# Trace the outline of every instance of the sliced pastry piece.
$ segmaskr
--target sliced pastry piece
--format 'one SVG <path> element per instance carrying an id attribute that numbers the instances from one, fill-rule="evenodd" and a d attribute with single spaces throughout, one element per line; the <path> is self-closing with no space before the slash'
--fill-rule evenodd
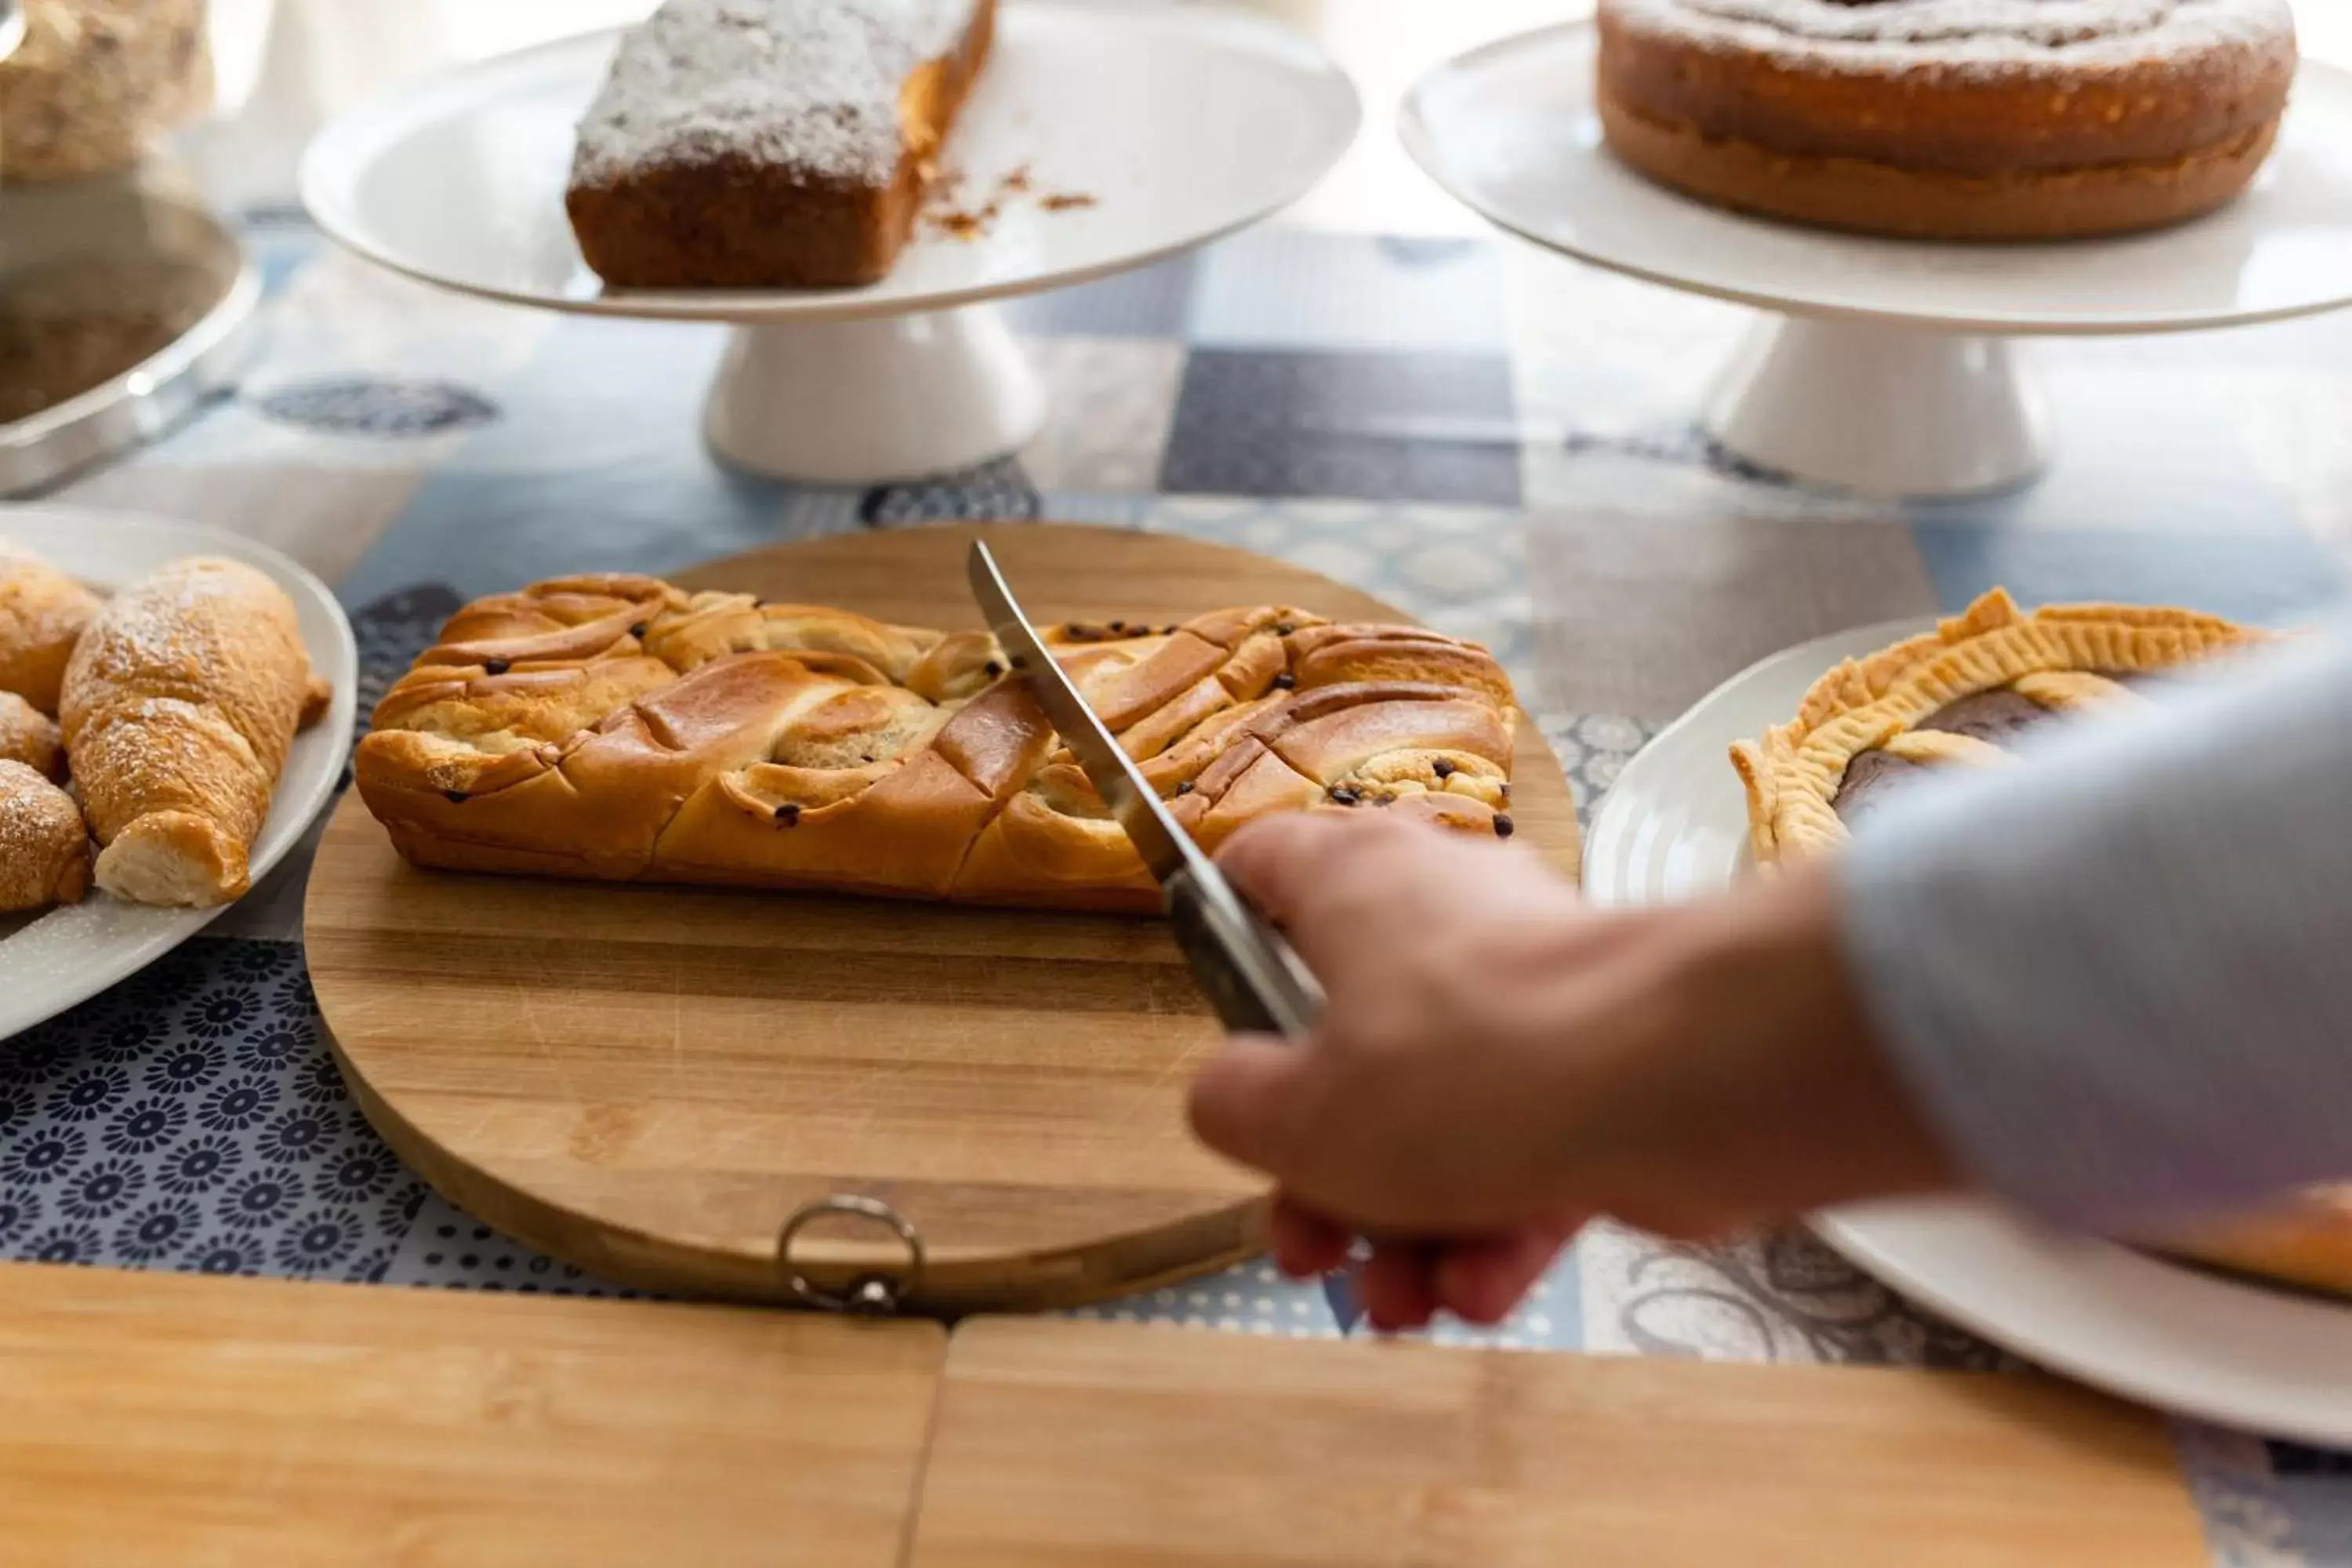
<path id="1" fill-rule="evenodd" d="M 1851 822 L 1922 768 L 2000 765 L 2016 734 L 2062 712 L 2135 700 L 2134 679 L 2265 640 L 2267 634 L 2185 609 L 2100 605 L 2054 605 L 2028 614 L 1997 588 L 1937 629 L 1829 671 L 1807 693 L 1793 721 L 1732 747 L 1731 759 L 1747 790 L 1752 858 L 1760 865 L 1835 847 L 1848 838 Z"/>

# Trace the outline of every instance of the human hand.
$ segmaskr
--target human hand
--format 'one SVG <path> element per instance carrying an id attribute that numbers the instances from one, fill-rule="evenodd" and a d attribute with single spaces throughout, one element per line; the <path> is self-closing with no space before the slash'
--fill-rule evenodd
<path id="1" fill-rule="evenodd" d="M 1193 1124 L 1206 1143 L 1276 1178 L 1274 1247 L 1285 1267 L 1307 1273 L 1336 1266 L 1358 1236 L 1373 1238 L 1363 1293 L 1377 1326 L 1416 1327 L 1441 1308 L 1478 1321 L 1499 1318 L 1586 1218 L 1601 1212 L 1672 1236 L 1705 1236 L 1848 1197 L 1948 1184 L 1948 1166 L 1874 1048 L 1844 977 L 1828 878 L 1801 874 L 1689 910 L 1598 914 L 1532 854 L 1366 814 L 1271 818 L 1234 837 L 1219 859 L 1236 885 L 1285 930 L 1331 999 L 1322 1025 L 1306 1043 L 1240 1037 L 1202 1071 L 1192 1094 Z"/>

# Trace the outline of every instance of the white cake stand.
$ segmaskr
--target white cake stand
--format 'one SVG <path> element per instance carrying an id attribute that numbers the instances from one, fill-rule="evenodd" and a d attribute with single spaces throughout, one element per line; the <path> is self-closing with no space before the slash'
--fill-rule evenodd
<path id="1" fill-rule="evenodd" d="M 707 436 L 721 457 L 759 473 L 814 482 L 868 483 L 961 468 L 1018 449 L 1043 423 L 1044 391 L 990 300 L 1098 278 L 1165 258 L 1249 224 L 1300 196 L 1349 146 L 1361 117 L 1350 80 L 1312 45 L 1265 20 L 1216 9 L 1107 7 L 1014 0 L 1001 14 L 997 47 L 942 158 L 968 206 L 1026 169 L 1029 191 L 1010 193 L 976 238 L 924 231 L 881 284 L 840 291 L 606 291 L 580 258 L 562 200 L 578 120 L 603 79 L 618 34 L 592 34 L 403 85 L 341 116 L 312 142 L 301 167 L 302 200 L 324 231 L 367 258 L 436 285 L 501 300 L 585 314 L 737 322 L 707 405 Z M 1047 196 L 1085 195 L 1093 205 L 1052 210 Z"/>
<path id="2" fill-rule="evenodd" d="M 2006 488 L 2033 477 L 2048 460 L 2046 406 L 2012 353 L 2012 336 L 2151 332 L 2252 324 L 2352 303 L 2352 75 L 2306 62 L 2273 157 L 2246 196 L 2205 219 L 2166 232 L 2121 239 L 2000 246 L 1931 244 L 1849 237 L 1744 217 L 1680 196 L 1629 171 L 1604 150 L 1593 100 L 1594 31 L 1583 23 L 1520 35 L 1462 57 L 1424 78 L 1405 99 L 1400 130 L 1410 154 L 1448 192 L 1502 228 L 1600 267 L 1768 310 L 1708 396 L 1702 418 L 1713 437 L 1748 459 L 1802 479 L 1878 494 L 1948 495 Z"/>

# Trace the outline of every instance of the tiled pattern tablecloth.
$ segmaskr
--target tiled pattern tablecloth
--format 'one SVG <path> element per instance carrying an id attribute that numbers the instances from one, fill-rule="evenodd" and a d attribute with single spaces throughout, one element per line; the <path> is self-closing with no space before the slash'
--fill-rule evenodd
<path id="1" fill-rule="evenodd" d="M 1748 317 L 1501 242 L 1390 239 L 1265 228 L 1154 268 L 1013 307 L 1056 401 L 1053 425 L 1020 458 L 947 479 L 859 491 L 782 486 L 715 468 L 696 435 L 719 329 L 552 317 L 432 293 L 329 250 L 293 216 L 259 213 L 247 225 L 270 281 L 264 354 L 241 388 L 154 448 L 62 488 L 56 500 L 191 516 L 274 542 L 338 584 L 357 625 L 370 700 L 462 599 L 558 571 L 672 568 L 774 541 L 965 517 L 1070 518 L 1181 532 L 1274 553 L 1358 584 L 1505 658 L 1587 806 L 1655 727 L 1746 663 L 1793 642 L 1859 623 L 1954 608 L 1995 582 L 2031 598 L 2179 599 L 2257 621 L 2293 618 L 2336 597 L 2352 529 L 2352 316 L 2195 338 L 2105 341 L 2055 347 L 2045 356 L 2063 443 L 2057 470 L 2020 496 L 1949 504 L 1873 505 L 1803 493 L 1708 448 L 1688 414 Z M 435 1197 L 381 1144 L 352 1106 L 321 1044 L 299 945 L 299 862 L 178 953 L 110 994 L 0 1047 L 0 1255 L 108 1265 L 524 1290 L 612 1289 L 493 1234 Z M 1808 1238 L 1788 1235 L 1700 1252 L 1601 1227 L 1499 1331 L 1440 1336 L 1521 1347 L 1709 1357 L 1991 1365 L 1994 1352 L 1911 1310 Z M 2181 1433 L 2221 1563 L 2352 1565 L 2352 1461 L 2200 1428 Z M 1256 1265 L 1097 1310 L 1261 1333 L 1331 1335 L 1354 1327 L 1346 1291 L 1292 1285 Z"/>

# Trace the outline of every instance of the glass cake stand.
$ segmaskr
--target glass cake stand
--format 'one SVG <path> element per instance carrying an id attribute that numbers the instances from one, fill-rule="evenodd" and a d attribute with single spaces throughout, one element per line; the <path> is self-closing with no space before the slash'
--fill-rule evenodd
<path id="1" fill-rule="evenodd" d="M 1599 267 L 1769 311 L 1721 374 L 1701 414 L 1707 432 L 1745 458 L 1801 479 L 1882 495 L 1951 495 L 2009 488 L 2034 477 L 2049 458 L 2047 406 L 2012 345 L 2018 337 L 2156 332 L 2252 324 L 2352 303 L 2352 74 L 2305 61 L 2274 153 L 2248 194 L 2219 213 L 2168 231 L 2115 239 L 2017 245 L 1935 244 L 1841 235 L 1741 216 L 1680 195 L 1635 174 L 1606 153 L 1593 103 L 1595 32 L 1585 23 L 1523 34 L 1462 56 L 1425 77 L 1405 99 L 1399 128 L 1409 153 L 1449 193 L 1505 230 Z"/>
<path id="2" fill-rule="evenodd" d="M 1361 121 L 1358 95 L 1346 75 L 1310 43 L 1263 19 L 1209 7 L 1129 8 L 1014 0 L 1001 11 L 996 47 L 941 160 L 951 179 L 890 277 L 868 289 L 817 291 L 608 291 L 581 260 L 562 205 L 576 123 L 601 83 L 620 34 L 594 33 L 403 84 L 337 118 L 314 140 L 301 164 L 302 200 L 325 232 L 363 257 L 432 284 L 518 304 L 573 312 L 735 324 L 706 408 L 706 431 L 715 451 L 740 467 L 780 478 L 851 485 L 955 470 L 1018 449 L 1043 424 L 1045 395 L 992 300 L 1104 277 L 1173 255 L 1257 220 L 1302 195 L 1346 151 Z"/>

